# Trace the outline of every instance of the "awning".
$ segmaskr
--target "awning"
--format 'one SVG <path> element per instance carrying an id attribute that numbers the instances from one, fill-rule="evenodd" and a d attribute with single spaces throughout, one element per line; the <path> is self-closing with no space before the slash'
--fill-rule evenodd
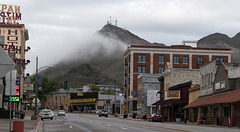
<path id="1" fill-rule="evenodd" d="M 229 103 L 236 102 L 240 101 L 240 88 L 238 88 L 226 93 L 214 95 L 203 97 L 197 99 L 191 103 L 184 107 L 184 109 L 189 108 L 201 106 L 208 105 L 216 104 L 225 103 Z"/>
<path id="2" fill-rule="evenodd" d="M 167 105 L 165 106 L 170 105 L 172 106 L 174 104 L 185 104 L 185 106 L 188 102 L 188 100 L 186 99 L 171 99 L 169 100 L 159 101 L 153 104 L 154 105 L 160 105 L 162 106 Z"/>

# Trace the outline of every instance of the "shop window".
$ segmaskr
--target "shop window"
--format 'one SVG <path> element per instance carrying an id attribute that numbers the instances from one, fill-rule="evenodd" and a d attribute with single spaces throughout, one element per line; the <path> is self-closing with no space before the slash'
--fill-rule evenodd
<path id="1" fill-rule="evenodd" d="M 133 111 L 137 111 L 137 101 L 135 99 L 133 102 Z"/>
<path id="2" fill-rule="evenodd" d="M 213 117 L 218 117 L 218 109 L 214 109 L 213 111 L 214 113 L 213 112 Z"/>
<path id="3" fill-rule="evenodd" d="M 224 107 L 224 116 L 230 116 L 230 107 Z"/>

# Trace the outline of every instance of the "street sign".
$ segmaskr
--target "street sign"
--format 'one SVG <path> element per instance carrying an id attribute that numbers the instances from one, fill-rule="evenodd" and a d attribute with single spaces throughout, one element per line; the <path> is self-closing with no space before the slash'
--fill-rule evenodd
<path id="1" fill-rule="evenodd" d="M 126 105 L 124 106 L 125 110 L 126 112 L 128 108 L 128 105 Z"/>

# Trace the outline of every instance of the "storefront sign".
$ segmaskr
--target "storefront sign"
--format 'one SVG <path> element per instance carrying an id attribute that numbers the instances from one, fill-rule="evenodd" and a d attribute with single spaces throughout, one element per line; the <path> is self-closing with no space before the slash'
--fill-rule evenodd
<path id="1" fill-rule="evenodd" d="M 24 84 L 24 92 L 26 92 L 28 90 L 33 90 L 33 84 Z"/>
<path id="2" fill-rule="evenodd" d="M 96 98 L 93 98 L 89 99 L 81 99 L 73 100 L 69 100 L 69 103 L 80 103 L 91 102 L 95 102 L 96 100 Z"/>
<path id="3" fill-rule="evenodd" d="M 9 102 L 11 100 L 13 102 L 19 102 L 20 101 L 19 96 L 11 96 L 11 99 L 9 96 L 5 96 L 4 98 L 4 102 Z"/>
<path id="4" fill-rule="evenodd" d="M 0 19 L 1 17 L 0 22 L 0 24 L 18 24 L 17 22 L 22 19 L 21 18 L 20 6 L 10 5 L 4 4 L 0 4 Z"/>
<path id="5" fill-rule="evenodd" d="M 166 91 L 165 94 L 166 100 L 171 99 L 180 99 L 180 91 L 178 90 L 175 90 L 171 91 Z"/>
<path id="6" fill-rule="evenodd" d="M 78 93 L 77 96 L 83 96 L 83 93 Z"/>

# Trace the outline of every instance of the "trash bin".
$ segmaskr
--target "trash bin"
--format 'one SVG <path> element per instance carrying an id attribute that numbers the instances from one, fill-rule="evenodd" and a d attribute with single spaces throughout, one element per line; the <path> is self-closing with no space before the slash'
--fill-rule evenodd
<path id="1" fill-rule="evenodd" d="M 24 122 L 22 121 L 15 121 L 14 119 L 13 124 L 13 131 L 16 132 L 24 132 Z"/>

